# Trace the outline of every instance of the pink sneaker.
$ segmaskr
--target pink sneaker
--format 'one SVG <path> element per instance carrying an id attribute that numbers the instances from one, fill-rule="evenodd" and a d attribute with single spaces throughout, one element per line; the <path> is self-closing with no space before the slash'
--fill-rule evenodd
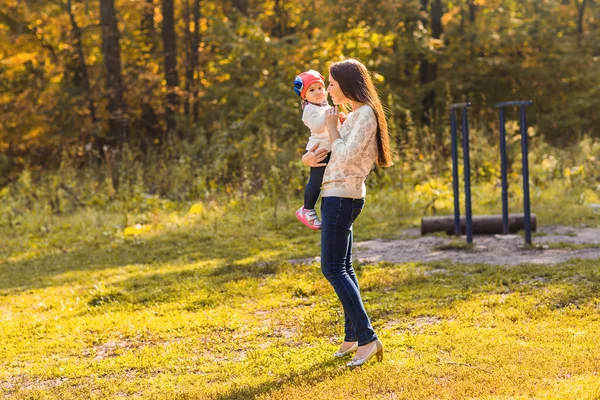
<path id="1" fill-rule="evenodd" d="M 315 209 L 305 209 L 304 207 L 300 207 L 296 212 L 296 217 L 305 225 L 309 228 L 313 230 L 321 230 L 321 222 L 318 218 Z"/>

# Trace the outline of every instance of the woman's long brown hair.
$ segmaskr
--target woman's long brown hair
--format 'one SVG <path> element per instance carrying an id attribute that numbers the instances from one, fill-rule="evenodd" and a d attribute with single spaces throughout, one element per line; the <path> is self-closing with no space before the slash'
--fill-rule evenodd
<path id="1" fill-rule="evenodd" d="M 369 105 L 376 114 L 377 122 L 377 130 L 376 134 L 378 153 L 376 162 L 378 166 L 387 167 L 393 165 L 387 123 L 382 104 L 375 86 L 368 70 L 361 62 L 355 59 L 348 59 L 343 61 L 332 63 L 329 68 L 330 75 L 338 82 L 340 88 L 345 96 L 349 99 Z"/>

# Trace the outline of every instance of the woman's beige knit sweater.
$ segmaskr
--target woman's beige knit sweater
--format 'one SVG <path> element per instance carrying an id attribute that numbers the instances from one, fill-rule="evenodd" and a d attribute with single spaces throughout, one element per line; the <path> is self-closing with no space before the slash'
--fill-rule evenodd
<path id="1" fill-rule="evenodd" d="M 346 120 L 341 126 L 339 132 L 341 137 L 331 144 L 332 151 L 330 160 L 325 171 L 321 188 L 321 197 L 364 198 L 366 194 L 365 179 L 372 169 L 377 156 L 377 146 L 376 139 L 377 121 L 375 113 L 370 105 L 366 104 L 349 114 Z"/>

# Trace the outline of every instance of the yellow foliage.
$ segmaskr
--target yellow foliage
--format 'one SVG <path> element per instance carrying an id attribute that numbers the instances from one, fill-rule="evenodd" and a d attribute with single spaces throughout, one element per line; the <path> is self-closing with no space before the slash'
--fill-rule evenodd
<path id="1" fill-rule="evenodd" d="M 231 75 L 227 73 L 225 74 L 223 74 L 216 77 L 216 80 L 220 83 L 224 82 L 231 79 Z"/>
<path id="2" fill-rule="evenodd" d="M 553 170 L 556 166 L 558 162 L 557 159 L 551 156 L 548 158 L 546 158 L 542 161 L 541 166 L 543 170 Z"/>
<path id="3" fill-rule="evenodd" d="M 591 189 L 587 188 L 586 187 L 583 191 L 583 193 L 584 201 L 589 204 L 590 203 L 600 203 L 600 195 L 595 191 Z"/>
<path id="4" fill-rule="evenodd" d="M 38 136 L 43 132 L 43 128 L 38 126 L 38 127 L 33 128 L 28 134 L 24 136 L 23 140 L 28 140 L 33 139 Z"/>
<path id="5" fill-rule="evenodd" d="M 584 166 L 582 165 L 577 165 L 575 166 L 574 166 L 569 169 L 570 171 L 570 175 L 576 176 L 574 175 L 580 175 L 584 174 L 585 170 Z"/>
<path id="6" fill-rule="evenodd" d="M 2 64 L 11 67 L 26 63 L 26 62 L 30 61 L 34 62 L 35 61 L 36 53 L 28 53 L 22 52 L 24 53 L 19 53 L 11 57 L 9 57 L 1 61 Z"/>
<path id="7" fill-rule="evenodd" d="M 376 73 L 374 73 L 373 76 L 374 80 L 379 83 L 383 83 L 385 81 L 385 77 L 383 75 Z"/>
<path id="8" fill-rule="evenodd" d="M 126 236 L 134 236 L 139 235 L 143 233 L 148 232 L 151 230 L 151 226 L 149 225 L 135 224 L 137 225 L 126 227 L 124 230 L 123 234 Z"/>
<path id="9" fill-rule="evenodd" d="M 199 215 L 203 214 L 204 210 L 204 207 L 202 203 L 196 203 L 190 208 L 189 213 L 190 215 L 201 214 Z"/>

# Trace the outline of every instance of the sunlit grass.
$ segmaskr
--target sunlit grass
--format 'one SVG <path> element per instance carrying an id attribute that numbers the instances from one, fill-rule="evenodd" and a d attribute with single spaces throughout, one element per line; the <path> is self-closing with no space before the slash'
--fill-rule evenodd
<path id="1" fill-rule="evenodd" d="M 386 346 L 384 362 L 349 372 L 344 361 L 331 358 L 342 336 L 342 313 L 338 300 L 316 263 L 289 263 L 294 259 L 310 258 L 319 254 L 319 235 L 301 226 L 292 215 L 297 204 L 289 201 L 274 216 L 270 206 L 254 203 L 200 216 L 188 214 L 189 206 L 142 215 L 112 214 L 89 209 L 67 216 L 32 216 L 17 226 L 0 231 L 0 389 L 6 398 L 48 398 L 67 399 L 137 397 L 149 398 L 234 399 L 269 398 L 278 399 L 571 398 L 592 399 L 600 397 L 600 349 L 600 274 L 597 261 L 576 260 L 556 266 L 533 265 L 510 267 L 429 263 L 357 265 L 361 289 L 376 330 Z M 411 202 L 408 192 L 372 192 L 355 229 L 356 240 L 399 236 L 404 228 L 417 226 L 422 212 Z M 600 220 L 583 205 L 562 201 L 579 214 L 567 217 L 575 222 L 597 226 Z M 564 222 L 563 216 L 544 207 L 555 207 L 553 199 L 537 203 L 536 211 L 547 223 Z M 126 226 L 151 223 L 152 229 L 135 235 L 124 235 Z"/>

